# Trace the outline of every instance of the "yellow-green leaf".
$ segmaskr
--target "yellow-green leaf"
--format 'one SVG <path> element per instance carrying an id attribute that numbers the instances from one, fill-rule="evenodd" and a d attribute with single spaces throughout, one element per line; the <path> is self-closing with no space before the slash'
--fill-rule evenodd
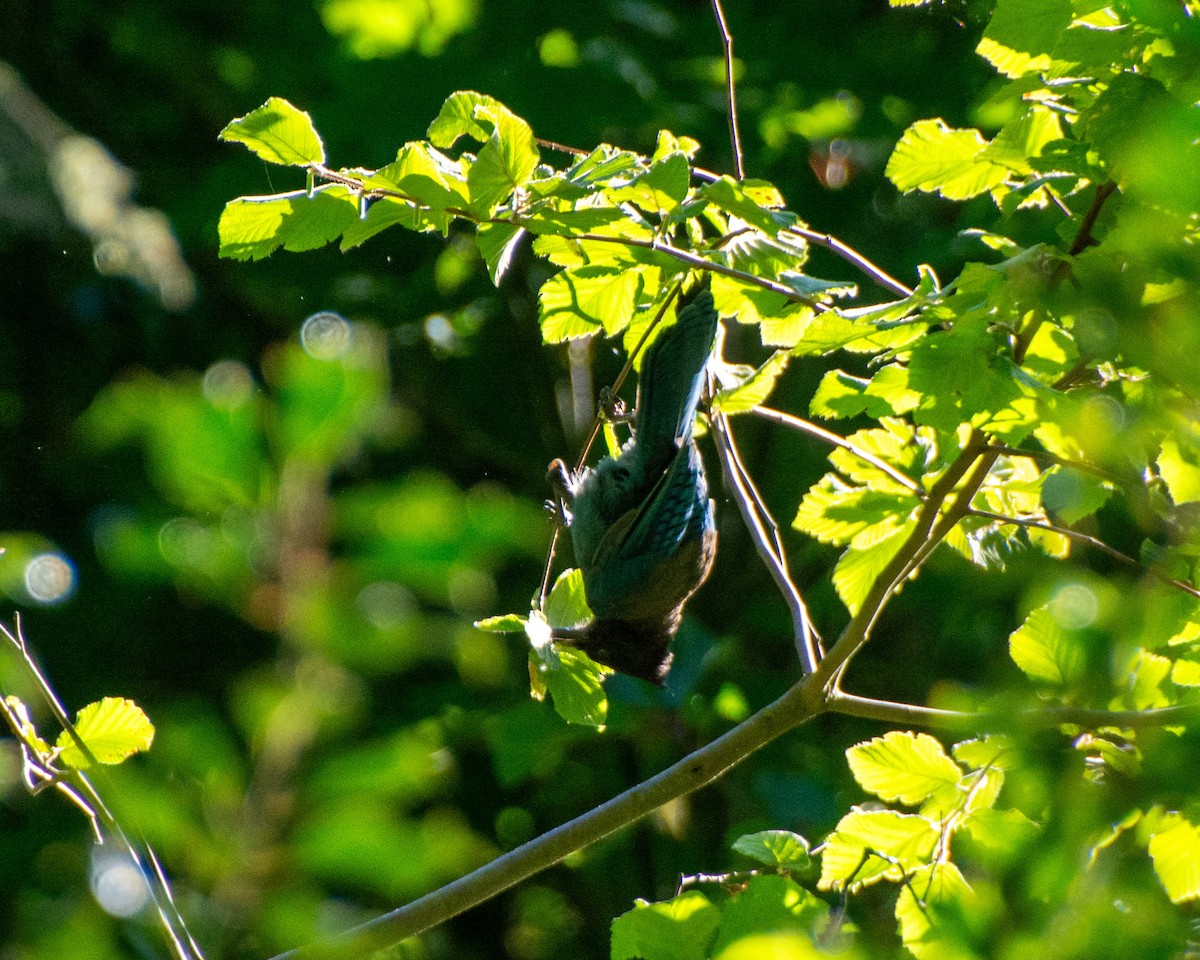
<path id="1" fill-rule="evenodd" d="M 78 713 L 74 722 L 75 731 L 97 761 L 103 764 L 118 764 L 133 754 L 148 750 L 153 740 L 154 728 L 145 713 L 133 701 L 123 698 L 107 697 L 84 707 Z M 91 763 L 66 730 L 58 736 L 57 744 L 63 764 L 73 769 L 86 769 Z"/>
<path id="2" fill-rule="evenodd" d="M 282 98 L 272 97 L 259 108 L 230 122 L 219 134 L 221 140 L 242 142 L 254 153 L 268 162 L 284 165 L 305 166 L 315 163 L 324 163 L 325 157 L 324 148 L 308 114 L 298 109 Z"/>
<path id="3" fill-rule="evenodd" d="M 884 735 L 847 749 L 847 758 L 852 773 L 862 788 L 886 801 L 916 806 L 937 795 L 955 796 L 963 771 L 944 751 L 940 743 L 929 734 L 892 731 Z"/>
<path id="4" fill-rule="evenodd" d="M 940 118 L 917 121 L 903 135 L 887 165 L 885 173 L 900 190 L 906 192 L 914 190 L 936 193 L 948 199 L 962 200 L 983 194 L 1004 182 L 1010 172 L 1003 166 L 987 160 L 981 156 L 988 143 L 976 129 L 951 129 Z"/>
<path id="5" fill-rule="evenodd" d="M 1168 818 L 1167 828 L 1153 835 L 1149 842 L 1149 852 L 1155 871 L 1172 902 L 1179 903 L 1194 901 L 1200 898 L 1200 828 L 1181 817 Z"/>

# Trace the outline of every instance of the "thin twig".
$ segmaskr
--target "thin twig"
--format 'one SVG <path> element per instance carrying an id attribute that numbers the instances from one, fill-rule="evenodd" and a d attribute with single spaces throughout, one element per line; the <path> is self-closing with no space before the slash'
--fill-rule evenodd
<path id="1" fill-rule="evenodd" d="M 1194 720 L 1200 715 L 1200 702 L 1142 710 L 1106 710 L 1070 706 L 1025 708 L 1016 710 L 987 710 L 979 712 L 951 710 L 873 699 L 839 691 L 830 691 L 827 700 L 828 712 L 882 721 L 886 723 L 976 732 L 1035 727 L 1048 728 L 1070 725 L 1093 729 L 1101 727 L 1140 728 L 1170 726 Z"/>
<path id="2" fill-rule="evenodd" d="M 831 235 L 803 227 L 795 226 L 786 231 L 797 235 L 810 242 L 826 248 L 854 266 L 881 287 L 902 297 L 911 296 L 914 291 L 892 276 L 857 251 Z"/>
<path id="3" fill-rule="evenodd" d="M 924 492 L 920 484 L 880 458 L 856 446 L 836 433 L 829 431 L 803 419 L 772 408 L 759 406 L 754 409 L 753 413 L 768 420 L 801 431 L 830 444 L 846 450 L 858 458 L 880 470 L 920 498 L 924 498 Z"/>
<path id="4" fill-rule="evenodd" d="M 66 776 L 74 793 L 72 799 L 77 805 L 82 801 L 135 866 L 145 881 L 166 935 L 176 956 L 182 960 L 202 959 L 203 955 L 174 904 L 169 888 L 161 872 L 155 870 L 154 875 L 162 884 L 154 882 L 141 854 L 115 816 L 107 806 L 98 790 L 80 769 L 66 771 Z M 88 745 L 79 735 L 61 702 L 35 662 L 26 643 L 18 616 L 15 633 L 0 623 L 0 635 L 16 649 L 24 661 L 25 668 L 57 723 L 65 731 L 93 769 L 101 770 L 100 763 Z M 142 839 L 142 846 L 148 850 L 150 846 Z"/>
<path id="5" fill-rule="evenodd" d="M 735 178 L 740 181 L 744 179 L 744 163 L 739 128 L 736 100 L 736 85 L 734 71 L 733 38 L 727 24 L 721 0 L 712 0 L 713 10 L 721 36 L 725 64 L 726 82 L 727 116 L 733 156 Z"/>
<path id="6" fill-rule="evenodd" d="M 1112 180 L 1098 185 L 1091 204 L 1085 214 L 1071 246 L 1068 251 L 1068 256 L 1076 256 L 1095 242 L 1092 236 L 1091 232 L 1107 199 L 1116 191 L 1117 185 Z"/>
<path id="7" fill-rule="evenodd" d="M 725 416 L 714 412 L 710 420 L 727 487 L 730 489 L 757 551 L 766 565 L 790 610 L 795 644 L 803 673 L 807 675 L 815 671 L 821 655 L 818 638 L 802 596 L 791 578 L 784 549 L 774 520 L 763 504 L 740 458 Z"/>
<path id="8" fill-rule="evenodd" d="M 1136 568 L 1166 584 L 1174 587 L 1195 597 L 1200 598 L 1200 590 L 1192 585 L 1169 576 L 1116 549 L 1099 539 L 1075 530 L 1058 526 L 1046 521 L 1014 517 L 979 509 L 971 508 L 969 514 L 1004 524 L 1042 530 L 1059 535 L 1094 548 L 1119 561 Z"/>
<path id="9" fill-rule="evenodd" d="M 778 294 L 788 299 L 808 306 L 819 312 L 833 310 L 830 305 L 814 299 L 790 287 L 768 278 L 750 274 L 704 258 L 659 240 L 582 233 L 571 236 L 572 240 L 610 243 L 638 247 L 660 253 L 700 270 L 724 275 Z"/>

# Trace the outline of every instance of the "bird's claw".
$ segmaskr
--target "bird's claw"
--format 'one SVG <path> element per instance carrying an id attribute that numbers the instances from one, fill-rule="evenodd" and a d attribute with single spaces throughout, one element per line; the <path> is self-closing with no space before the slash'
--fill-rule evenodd
<path id="1" fill-rule="evenodd" d="M 610 387 L 606 386 L 601 388 L 599 395 L 599 410 L 601 418 L 611 423 L 624 423 L 632 421 L 635 415 L 629 411 L 623 399 L 613 393 Z"/>

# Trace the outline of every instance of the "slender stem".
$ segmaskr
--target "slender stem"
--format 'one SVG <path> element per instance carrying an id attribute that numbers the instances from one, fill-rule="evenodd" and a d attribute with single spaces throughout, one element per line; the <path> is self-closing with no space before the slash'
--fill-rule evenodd
<path id="1" fill-rule="evenodd" d="M 1170 726 L 1195 720 L 1200 713 L 1200 701 L 1176 706 L 1143 710 L 1103 710 L 1069 706 L 1028 708 L 1016 710 L 974 712 L 951 710 L 867 698 L 840 691 L 831 691 L 827 698 L 827 712 L 882 721 L 886 723 L 968 731 L 1002 730 L 1025 727 L 1056 727 L 1066 724 L 1089 728 L 1107 727 L 1136 728 Z"/>
<path id="2" fill-rule="evenodd" d="M 725 62 L 726 84 L 727 116 L 733 156 L 735 177 L 740 181 L 744 179 L 744 165 L 737 112 L 735 77 L 734 73 L 735 63 L 733 53 L 733 37 L 728 27 L 721 0 L 712 0 L 713 10 L 721 36 Z"/>
<path id="3" fill-rule="evenodd" d="M 1172 586 L 1200 599 L 1200 589 L 1190 584 L 1171 577 L 1112 547 L 1099 539 L 1084 533 L 1035 519 L 1013 517 L 984 510 L 971 508 L 970 515 L 992 520 L 1002 524 L 1015 525 L 1031 529 L 1038 529 L 1059 535 L 1094 548 L 1119 561 L 1136 568 L 1168 585 Z"/>
<path id="4" fill-rule="evenodd" d="M 872 454 L 857 447 L 841 436 L 818 426 L 804 419 L 770 408 L 761 406 L 754 409 L 755 414 L 776 423 L 796 429 L 847 451 L 880 470 L 919 497 L 923 497 L 924 493 L 919 483 L 901 472 L 893 466 Z"/>
<path id="5" fill-rule="evenodd" d="M 819 642 L 805 603 L 789 572 L 785 552 L 774 520 L 760 498 L 740 458 L 726 417 L 718 412 L 711 416 L 712 429 L 727 486 L 731 491 L 756 549 L 784 597 L 791 613 L 794 640 L 804 675 L 815 671 L 820 658 Z"/>
<path id="6" fill-rule="evenodd" d="M 704 258 L 656 239 L 646 239 L 585 233 L 573 235 L 572 239 L 586 241 L 612 243 L 643 248 L 668 256 L 699 270 L 720 274 L 760 287 L 822 312 L 832 309 L 829 305 L 815 300 L 785 285 L 764 277 L 753 275 Z"/>
<path id="7" fill-rule="evenodd" d="M 1114 181 L 1108 181 L 1103 184 L 1099 184 L 1090 206 L 1083 218 L 1073 243 L 1068 251 L 1068 255 L 1076 256 L 1095 242 L 1091 232 L 1106 201 L 1118 189 Z"/>
<path id="8" fill-rule="evenodd" d="M 565 857 L 650 814 L 660 806 L 710 784 L 766 744 L 802 724 L 824 708 L 817 689 L 814 697 L 810 677 L 716 740 L 695 751 L 652 778 L 628 790 L 613 799 L 503 855 L 475 871 L 400 908 L 354 928 L 333 939 L 284 953 L 273 960 L 328 960 L 356 958 L 418 934 L 460 914 L 561 861 Z"/>
<path id="9" fill-rule="evenodd" d="M 913 294 L 912 290 L 861 254 L 841 241 L 829 234 L 798 226 L 790 228 L 788 232 L 794 233 L 808 241 L 830 250 L 855 267 L 881 287 L 902 297 L 907 297 Z"/>

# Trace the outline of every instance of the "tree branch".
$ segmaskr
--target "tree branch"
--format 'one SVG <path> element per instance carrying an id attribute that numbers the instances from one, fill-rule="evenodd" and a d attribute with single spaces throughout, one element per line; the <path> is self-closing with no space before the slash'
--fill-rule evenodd
<path id="1" fill-rule="evenodd" d="M 880 470 L 920 498 L 924 498 L 924 492 L 920 484 L 883 460 L 857 447 L 841 436 L 818 426 L 809 421 L 771 408 L 759 406 L 754 409 L 753 413 L 768 420 L 801 431 L 830 444 L 844 449 Z"/>
<path id="2" fill-rule="evenodd" d="M 795 226 L 787 231 L 829 250 L 854 266 L 879 286 L 902 297 L 907 297 L 913 295 L 913 290 L 909 288 L 855 250 L 831 235 L 803 227 Z"/>
<path id="3" fill-rule="evenodd" d="M 740 181 L 744 179 L 744 165 L 736 105 L 736 89 L 734 73 L 733 38 L 728 28 L 721 0 L 712 0 L 713 10 L 721 36 L 725 64 L 726 82 L 727 115 L 734 165 L 735 178 Z"/>
<path id="4" fill-rule="evenodd" d="M 1044 530 L 1092 547 L 1121 562 L 1139 569 L 1151 576 L 1192 596 L 1200 598 L 1200 590 L 1190 584 L 1171 577 L 1112 547 L 1099 539 L 1083 533 L 1046 522 L 1031 519 L 1019 518 L 972 508 L 970 515 L 992 520 L 999 523 L 1019 526 L 1027 528 Z"/>
<path id="5" fill-rule="evenodd" d="M 445 922 L 562 860 L 567 856 L 650 814 L 662 805 L 712 783 L 764 745 L 799 726 L 824 708 L 811 676 L 726 734 L 687 756 L 659 774 L 578 817 L 501 856 L 477 870 L 398 909 L 352 929 L 335 938 L 281 954 L 272 960 L 349 960 L 396 943 Z"/>
<path id="6" fill-rule="evenodd" d="M 791 578 L 784 549 L 774 519 L 766 508 L 740 458 L 725 416 L 717 412 L 711 416 L 712 429 L 727 486 L 731 492 L 757 550 L 788 605 L 791 614 L 794 640 L 804 675 L 815 672 L 821 654 L 820 642 L 801 594 Z"/>
<path id="7" fill-rule="evenodd" d="M 959 711 L 872 699 L 838 691 L 830 691 L 827 700 L 827 712 L 904 725 L 914 725 L 967 732 L 999 731 L 1032 727 L 1055 727 L 1071 725 L 1092 729 L 1101 727 L 1148 728 L 1180 724 L 1200 718 L 1200 701 L 1176 706 L 1143 710 L 1106 710 L 1069 706 L 1028 708 L 1012 711 Z"/>

